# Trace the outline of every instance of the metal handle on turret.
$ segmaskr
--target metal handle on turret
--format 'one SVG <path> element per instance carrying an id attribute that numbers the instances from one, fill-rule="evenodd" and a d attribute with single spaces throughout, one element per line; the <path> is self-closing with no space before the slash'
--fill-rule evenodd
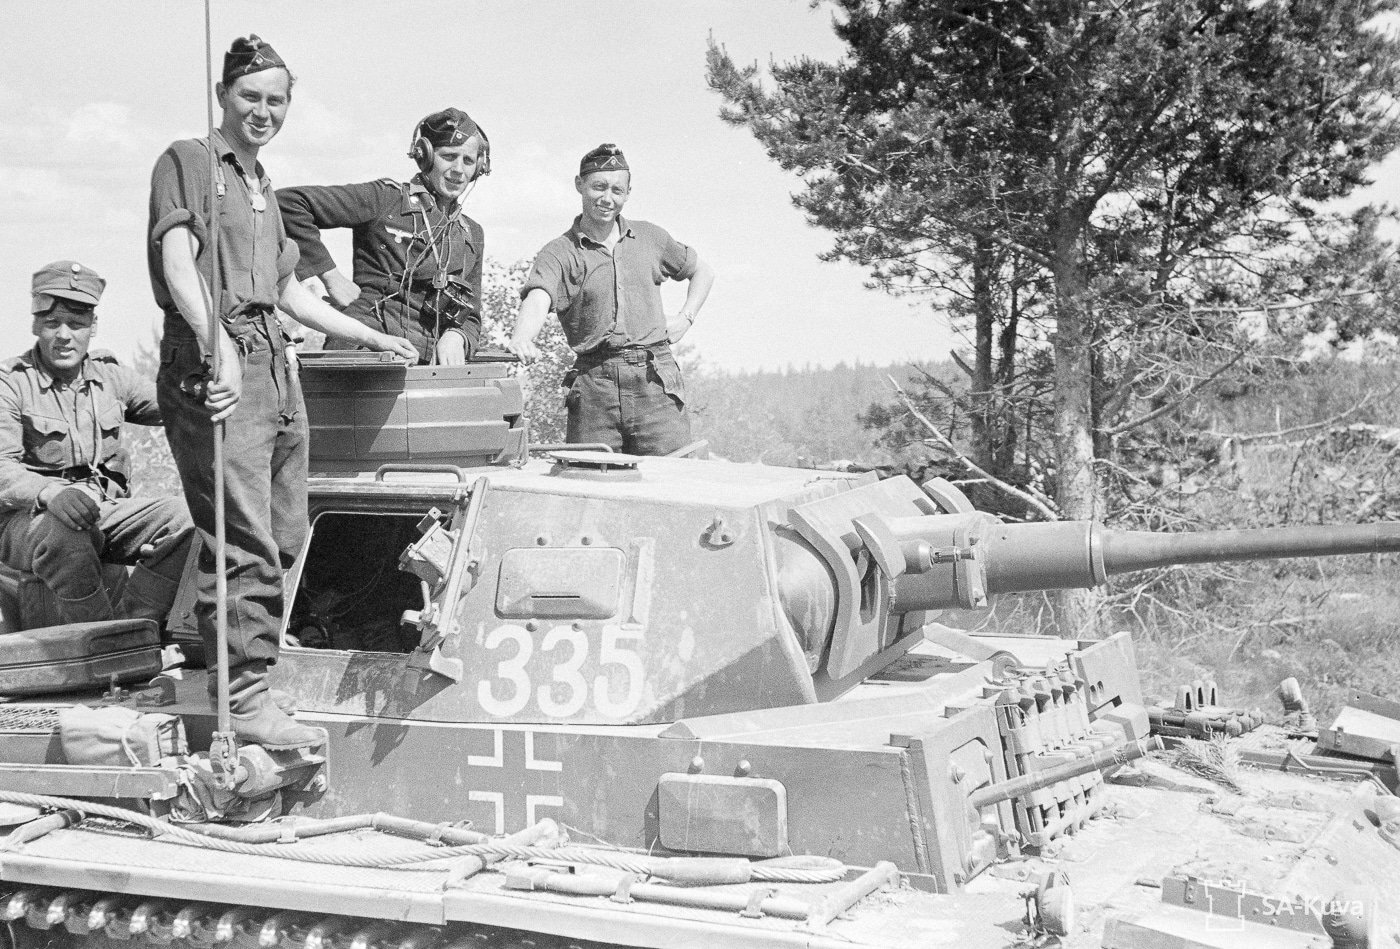
<path id="1" fill-rule="evenodd" d="M 459 483 L 467 483 L 467 475 L 462 468 L 455 465 L 442 464 L 387 463 L 378 467 L 375 472 L 374 478 L 375 482 L 384 482 L 386 474 L 393 473 L 421 474 L 428 473 L 454 474 Z"/>

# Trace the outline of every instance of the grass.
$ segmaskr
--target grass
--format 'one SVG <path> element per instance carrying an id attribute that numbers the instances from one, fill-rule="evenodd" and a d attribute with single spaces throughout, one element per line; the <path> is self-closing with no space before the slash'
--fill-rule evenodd
<path id="1" fill-rule="evenodd" d="M 1289 561 L 1286 565 L 1254 564 L 1240 570 L 1229 595 L 1194 607 L 1195 624 L 1189 618 L 1136 632 L 1137 652 L 1146 695 L 1170 699 L 1177 686 L 1201 678 L 1214 679 L 1221 688 L 1221 702 L 1234 707 L 1261 708 L 1272 717 L 1282 712 L 1276 689 L 1283 678 L 1296 677 L 1321 725 L 1331 723 L 1352 689 L 1392 696 L 1400 685 L 1400 644 L 1395 627 L 1400 611 L 1400 557 L 1367 555 L 1308 561 Z"/>

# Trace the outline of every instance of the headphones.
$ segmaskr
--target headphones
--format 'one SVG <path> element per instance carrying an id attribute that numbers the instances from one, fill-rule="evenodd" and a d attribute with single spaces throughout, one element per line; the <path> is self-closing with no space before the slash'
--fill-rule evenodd
<path id="1" fill-rule="evenodd" d="M 423 134 L 423 121 L 420 121 L 415 127 L 407 156 L 414 160 L 421 173 L 426 173 L 432 168 L 434 147 Z M 490 141 L 481 125 L 476 125 L 476 135 L 480 137 L 482 143 L 476 170 L 473 175 L 471 181 L 491 173 L 490 150 Z"/>

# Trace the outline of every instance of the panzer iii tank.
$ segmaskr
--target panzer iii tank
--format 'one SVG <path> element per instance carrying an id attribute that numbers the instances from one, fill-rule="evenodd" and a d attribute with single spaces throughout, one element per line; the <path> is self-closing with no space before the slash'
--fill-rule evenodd
<path id="1" fill-rule="evenodd" d="M 1120 573 L 1163 564 L 1400 550 L 1400 524 L 1163 536 L 1107 530 L 1091 523 L 1006 524 L 974 510 L 952 484 L 676 458 L 635 458 L 583 446 L 527 446 L 519 387 L 499 363 L 409 369 L 364 353 L 311 356 L 302 369 L 313 441 L 309 540 L 288 576 L 288 608 L 275 684 L 298 698 L 301 720 L 325 729 L 324 745 L 297 753 L 242 747 L 221 772 L 197 756 L 138 754 L 130 745 L 178 720 L 192 749 L 207 748 L 214 725 L 201 669 L 157 677 L 140 663 L 87 670 L 97 689 L 57 691 L 41 670 L 0 674 L 0 691 L 27 693 L 0 707 L 0 797 L 13 830 L 0 846 L 0 911 L 14 947 L 103 943 L 373 949 L 446 946 L 1078 946 L 1139 947 L 1393 945 L 1400 937 L 1393 773 L 1344 760 L 1324 773 L 1279 731 L 1282 759 L 1305 770 L 1250 772 L 1229 788 L 1160 760 L 1127 633 L 1086 642 L 960 634 L 957 620 L 1001 593 L 1099 585 Z M 107 739 L 132 760 L 94 765 L 67 729 L 79 706 L 108 709 Z M 194 649 L 190 576 L 163 634 Z M 92 642 L 94 630 L 63 628 L 23 634 L 28 644 Z M 215 814 L 262 820 L 218 824 Z"/>

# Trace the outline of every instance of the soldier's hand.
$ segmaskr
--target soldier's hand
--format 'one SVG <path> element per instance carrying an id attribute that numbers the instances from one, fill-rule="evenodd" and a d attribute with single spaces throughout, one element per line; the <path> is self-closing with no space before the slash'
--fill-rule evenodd
<path id="1" fill-rule="evenodd" d="M 444 333 L 439 339 L 436 346 L 436 357 L 439 364 L 448 366 L 465 365 L 467 361 L 466 339 L 460 332 L 450 331 Z"/>
<path id="2" fill-rule="evenodd" d="M 361 290 L 354 282 L 347 278 L 335 268 L 321 275 L 322 280 L 326 288 L 330 303 L 338 309 L 343 310 L 356 300 L 361 295 Z"/>
<path id="3" fill-rule="evenodd" d="M 54 484 L 47 487 L 41 492 L 40 499 L 48 511 L 65 526 L 75 531 L 86 531 L 96 524 L 100 516 L 100 508 L 98 502 L 89 489 L 81 485 L 71 484 L 66 486 Z"/>
<path id="4" fill-rule="evenodd" d="M 407 359 L 410 365 L 416 365 L 419 360 L 419 354 L 415 346 L 406 339 L 385 334 L 374 332 L 366 345 L 372 350 L 384 352 L 389 352 Z"/>
<path id="5" fill-rule="evenodd" d="M 528 364 L 540 358 L 542 354 L 540 348 L 531 340 L 511 338 L 505 345 L 506 349 L 514 354 L 524 363 Z"/>
<path id="6" fill-rule="evenodd" d="M 668 320 L 667 325 L 668 338 L 671 343 L 679 343 L 693 324 L 693 318 L 682 313 Z"/>
<path id="7" fill-rule="evenodd" d="M 239 351 L 231 338 L 220 332 L 220 365 L 217 377 L 211 379 L 207 388 L 205 403 L 212 413 L 211 421 L 220 421 L 231 415 L 236 407 L 241 395 L 243 368 Z"/>

